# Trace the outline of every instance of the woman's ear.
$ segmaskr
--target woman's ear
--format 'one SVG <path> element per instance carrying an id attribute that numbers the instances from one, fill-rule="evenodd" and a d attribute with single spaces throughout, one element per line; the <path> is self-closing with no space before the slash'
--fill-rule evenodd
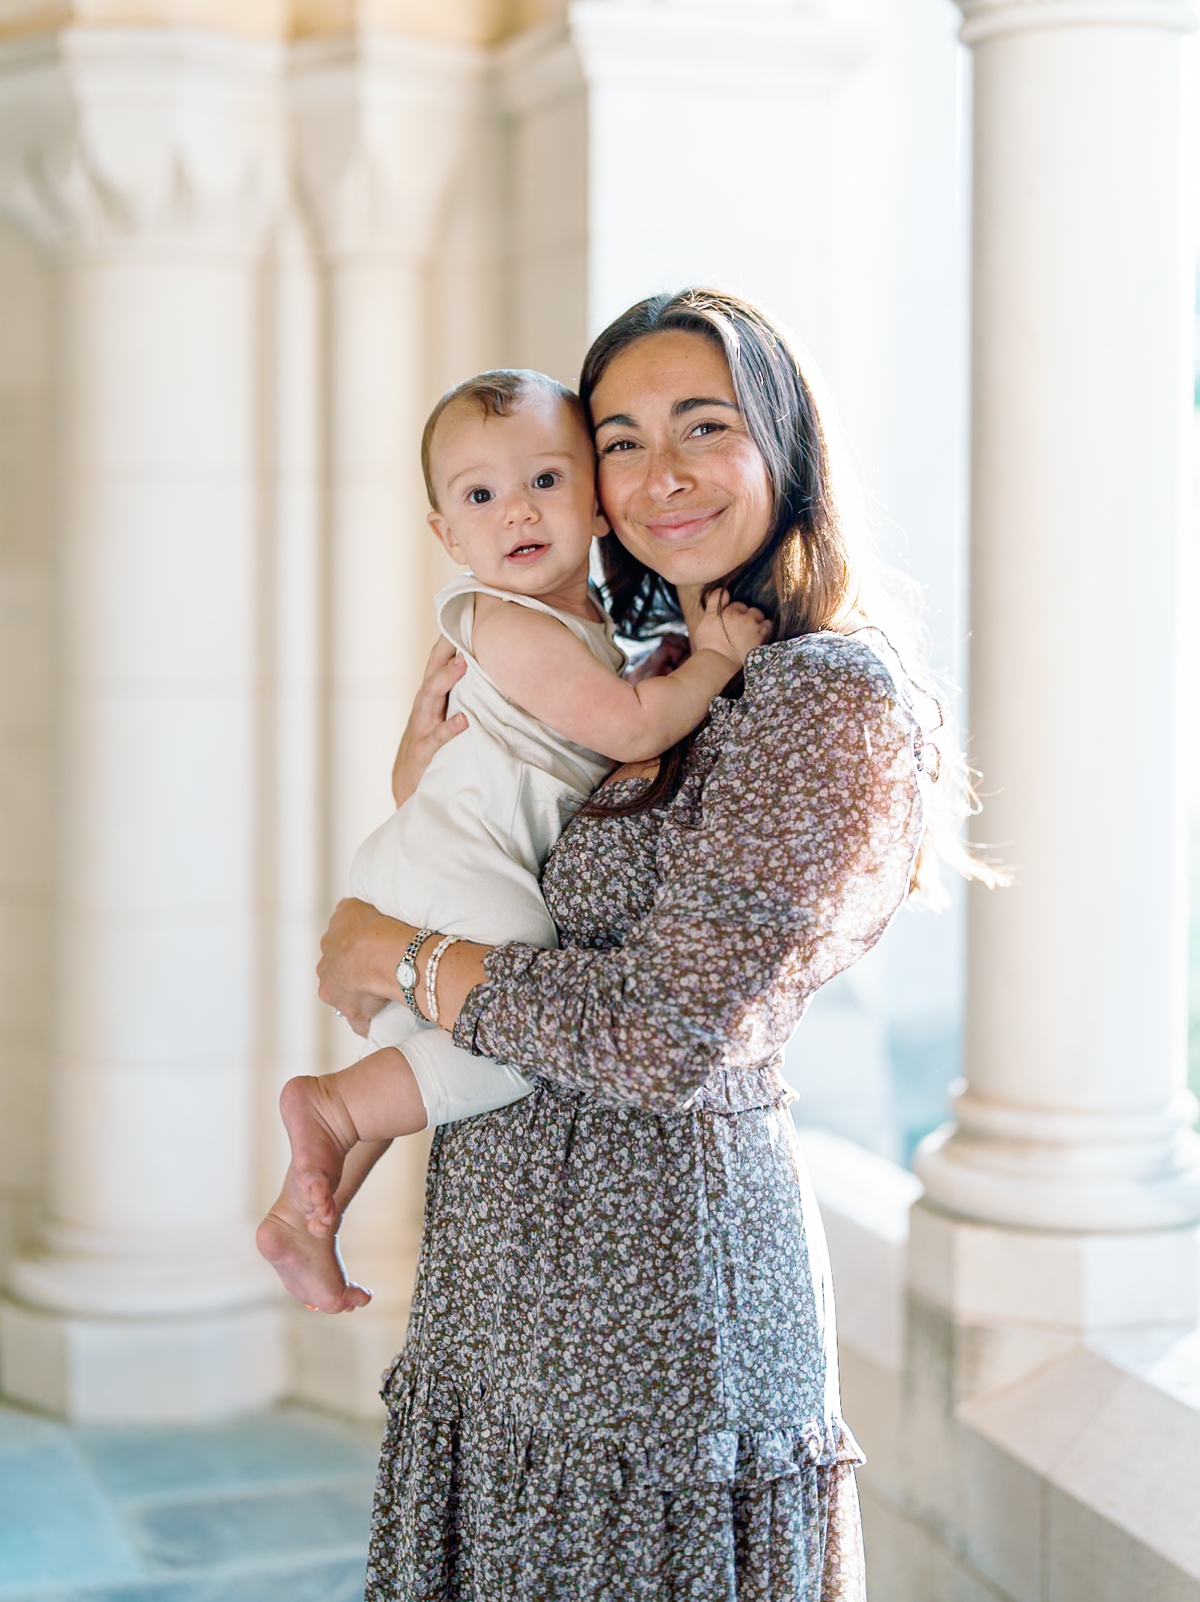
<path id="1" fill-rule="evenodd" d="M 452 560 L 463 566 L 469 566 L 468 559 L 445 518 L 437 511 L 431 511 L 426 518 L 432 531 Z"/>
<path id="2" fill-rule="evenodd" d="M 612 532 L 611 525 L 603 512 L 597 499 L 594 503 L 592 525 L 592 537 L 599 540 Z"/>

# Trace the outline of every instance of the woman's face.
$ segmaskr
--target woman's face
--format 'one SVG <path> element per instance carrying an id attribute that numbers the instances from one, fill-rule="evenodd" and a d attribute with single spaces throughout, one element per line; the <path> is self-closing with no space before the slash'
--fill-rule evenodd
<path id="1" fill-rule="evenodd" d="M 615 533 L 631 554 L 683 591 L 717 580 L 753 555 L 765 541 L 772 521 L 773 495 L 765 461 L 749 433 L 738 405 L 728 365 L 720 347 L 702 335 L 668 330 L 643 337 L 616 355 L 590 397 L 597 438 L 599 499 Z"/>

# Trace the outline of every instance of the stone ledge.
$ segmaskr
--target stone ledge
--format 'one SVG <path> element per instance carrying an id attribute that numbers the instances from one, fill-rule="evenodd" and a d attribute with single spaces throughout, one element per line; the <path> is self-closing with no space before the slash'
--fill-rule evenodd
<path id="1" fill-rule="evenodd" d="M 1097 1342 L 1074 1348 L 1000 1393 L 966 1402 L 957 1412 L 959 1421 L 1042 1479 L 1049 1490 L 1071 1499 L 1194 1580 L 1200 1596 L 1200 1521 L 1195 1492 L 1200 1481 L 1200 1339 L 1194 1331 L 1181 1337 L 1176 1333 L 1163 1335 L 1159 1357 L 1148 1360 L 1111 1342 L 1107 1351 L 1096 1349 Z"/>

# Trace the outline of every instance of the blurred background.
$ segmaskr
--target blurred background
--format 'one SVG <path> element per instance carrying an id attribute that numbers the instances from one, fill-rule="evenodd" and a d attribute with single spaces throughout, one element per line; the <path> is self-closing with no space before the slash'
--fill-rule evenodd
<path id="1" fill-rule="evenodd" d="M 805 343 L 835 396 L 884 558 L 921 582 L 932 661 L 959 685 L 965 670 L 969 80 L 954 7 L 940 0 L 797 9 L 584 5 L 564 35 L 559 17 L 415 5 L 353 48 L 305 29 L 281 73 L 264 41 L 138 35 L 120 55 L 115 31 L 63 36 L 61 55 L 38 60 L 34 35 L 12 45 L 2 96 L 8 220 L 0 244 L 4 438 L 7 921 L 4 1049 L 5 1239 L 26 1240 L 52 1158 L 49 1058 L 56 1014 L 51 906 L 59 893 L 78 922 L 108 915 L 104 928 L 64 939 L 147 942 L 160 954 L 150 981 L 142 944 L 79 957 L 123 970 L 94 975 L 88 999 L 117 1031 L 159 1030 L 143 1061 L 207 1087 L 218 1072 L 230 1094 L 205 1112 L 213 1150 L 244 1144 L 260 1203 L 272 1197 L 281 1159 L 273 1104 L 281 1077 L 347 1053 L 313 998 L 313 952 L 357 842 L 386 815 L 391 754 L 432 632 L 430 596 L 446 574 L 425 522 L 416 446 L 427 409 L 446 387 L 490 365 L 533 365 L 573 384 L 590 336 L 637 297 L 688 283 L 714 283 L 761 301 Z M 821 994 L 789 1057 L 801 1114 L 900 1162 L 944 1115 L 962 1041 L 962 899 L 940 916 L 905 911 L 876 952 Z M 61 783 L 79 787 L 83 862 L 62 862 Z M 56 593 L 55 508 L 70 520 L 79 569 Z M 120 882 L 120 902 L 101 912 L 81 880 L 93 873 Z M 159 993 L 153 1026 L 145 1020 L 147 982 Z"/>
<path id="2" fill-rule="evenodd" d="M 0 1597 L 352 1597 L 379 1374 L 401 1342 L 420 1229 L 425 1143 L 388 1156 L 345 1229 L 350 1270 L 378 1291 L 369 1314 L 324 1323 L 282 1303 L 253 1251 L 252 1222 L 275 1195 L 286 1157 L 275 1102 L 284 1078 L 348 1062 L 355 1044 L 315 1000 L 316 945 L 357 844 L 389 811 L 389 766 L 431 636 L 433 594 L 450 574 L 426 527 L 417 445 L 428 408 L 445 388 L 486 366 L 538 367 L 572 384 L 591 335 L 646 293 L 706 283 L 751 296 L 796 332 L 833 394 L 881 555 L 920 588 L 930 664 L 951 687 L 947 716 L 966 722 L 971 436 L 972 57 L 951 0 L 0 0 L 0 1271 L 8 1288 L 0 1342 L 11 1464 L 48 1463 L 6 1559 L 0 1506 Z M 966 897 L 957 887 L 945 913 L 902 911 L 874 952 L 820 993 L 787 1051 L 798 1124 L 839 1138 L 813 1147 L 819 1187 L 908 1210 L 915 1145 L 945 1121 L 963 1068 Z M 1140 160 L 1180 164 L 1179 251 L 1190 302 L 1171 311 L 1179 373 L 1194 371 L 1195 53 L 1183 13 L 1132 0 L 1122 25 L 1161 28 L 1187 85 Z M 1044 1596 L 975 1554 L 958 1577 L 927 1566 L 899 1598 Z M 1200 877 L 1192 895 L 1192 1074 L 1200 1074 Z M 205 1436 L 206 1422 L 272 1407 L 284 1396 L 291 1410 Z M 1010 12 L 1017 0 L 967 0 L 969 18 Z M 79 1510 L 75 1523 L 38 1525 L 50 1503 Z M 1195 617 L 1194 589 L 1163 598 Z M 1177 460 L 1194 474 L 1192 433 Z"/>

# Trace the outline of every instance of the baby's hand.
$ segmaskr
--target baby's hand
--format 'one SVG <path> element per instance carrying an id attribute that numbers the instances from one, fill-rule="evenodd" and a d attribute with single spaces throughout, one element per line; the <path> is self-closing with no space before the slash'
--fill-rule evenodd
<path id="1" fill-rule="evenodd" d="M 749 652 L 769 639 L 772 627 L 759 609 L 729 600 L 727 591 L 714 591 L 704 604 L 703 615 L 692 632 L 693 650 L 713 650 L 732 659 L 740 666 Z"/>

